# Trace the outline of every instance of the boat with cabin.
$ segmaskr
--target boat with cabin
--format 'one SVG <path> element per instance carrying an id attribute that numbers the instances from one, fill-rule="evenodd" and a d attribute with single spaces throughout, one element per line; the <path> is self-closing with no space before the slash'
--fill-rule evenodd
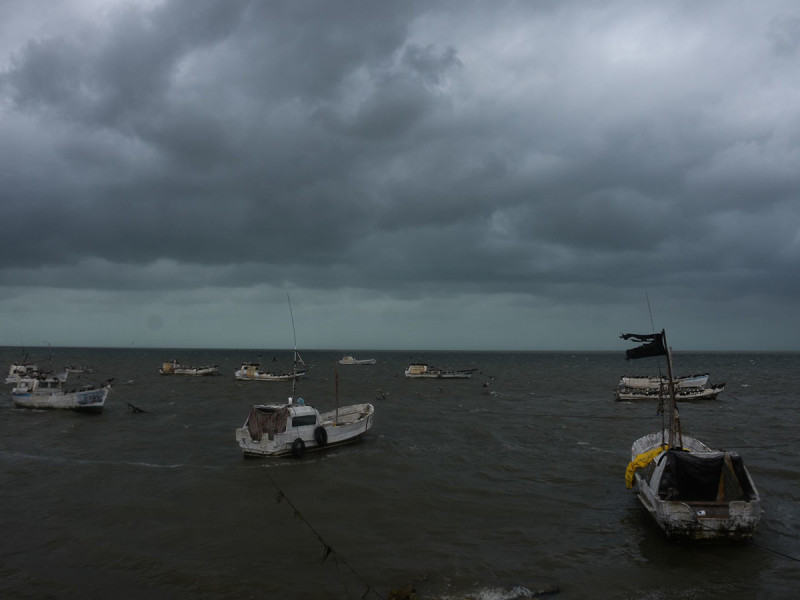
<path id="1" fill-rule="evenodd" d="M 372 358 L 368 359 L 357 359 L 353 356 L 347 355 L 337 361 L 341 365 L 372 365 L 376 363 L 376 359 Z"/>
<path id="2" fill-rule="evenodd" d="M 101 413 L 111 388 L 110 380 L 101 385 L 88 385 L 69 390 L 65 390 L 65 382 L 58 375 L 51 375 L 23 378 L 14 387 L 11 394 L 14 403 L 17 407 L 34 409 L 65 409 L 84 412 Z"/>
<path id="3" fill-rule="evenodd" d="M 299 353 L 295 352 L 295 358 L 294 365 L 291 371 L 285 372 L 276 372 L 262 370 L 260 362 L 255 362 L 243 363 L 234 373 L 236 379 L 243 381 L 293 381 L 301 378 L 307 375 L 307 368 Z"/>
<path id="4" fill-rule="evenodd" d="M 163 362 L 159 372 L 162 375 L 204 376 L 215 376 L 219 375 L 218 369 L 217 365 L 199 366 L 183 365 L 176 358 L 175 360 Z"/>
<path id="5" fill-rule="evenodd" d="M 477 369 L 447 370 L 432 367 L 424 363 L 417 363 L 409 365 L 404 372 L 406 378 L 425 378 L 448 379 L 463 379 L 470 378 Z"/>
<path id="6" fill-rule="evenodd" d="M 245 457 L 276 457 L 287 456 L 302 457 L 306 452 L 325 449 L 356 442 L 371 428 L 374 411 L 373 404 L 364 403 L 341 407 L 322 413 L 299 398 L 295 401 L 290 396 L 285 404 L 262 404 L 253 406 L 243 426 L 236 430 L 236 439 Z"/>
<path id="7" fill-rule="evenodd" d="M 761 498 L 741 456 L 736 451 L 714 450 L 696 438 L 683 434 L 676 404 L 675 387 L 672 383 L 672 358 L 666 342 L 665 330 L 652 334 L 623 334 L 621 338 L 644 344 L 626 352 L 629 359 L 666 355 L 668 371 L 668 395 L 658 408 L 662 418 L 662 428 L 637 439 L 631 446 L 631 460 L 626 469 L 626 487 L 637 490 L 637 498 L 668 538 L 691 540 L 744 540 L 752 537 L 761 517 Z"/>

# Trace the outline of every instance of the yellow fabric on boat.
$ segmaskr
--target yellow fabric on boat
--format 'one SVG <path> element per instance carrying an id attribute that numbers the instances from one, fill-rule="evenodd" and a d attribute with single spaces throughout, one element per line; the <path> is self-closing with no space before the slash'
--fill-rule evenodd
<path id="1" fill-rule="evenodd" d="M 626 487 L 629 489 L 633 487 L 633 483 L 635 471 L 646 466 L 656 458 L 662 452 L 667 449 L 667 445 L 663 445 L 638 455 L 628 464 L 625 477 L 626 481 Z"/>

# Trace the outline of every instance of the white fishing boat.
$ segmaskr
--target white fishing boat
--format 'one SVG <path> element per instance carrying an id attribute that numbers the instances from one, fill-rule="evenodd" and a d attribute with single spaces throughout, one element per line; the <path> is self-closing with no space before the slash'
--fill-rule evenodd
<path id="1" fill-rule="evenodd" d="M 456 370 L 447 370 L 431 367 L 423 363 L 416 363 L 407 367 L 404 373 L 406 378 L 426 378 L 449 379 L 463 379 L 470 378 L 476 369 Z"/>
<path id="2" fill-rule="evenodd" d="M 17 407 L 37 409 L 65 409 L 79 411 L 101 413 L 112 385 L 110 381 L 100 386 L 84 386 L 76 389 L 65 390 L 65 381 L 54 375 L 26 378 L 19 381 L 12 391 L 12 400 Z"/>
<path id="3" fill-rule="evenodd" d="M 374 408 L 372 404 L 366 403 L 352 405 L 321 413 L 300 398 L 295 401 L 290 397 L 285 404 L 259 405 L 253 406 L 243 426 L 236 430 L 236 439 L 245 456 L 266 457 L 294 456 L 301 457 L 305 452 L 325 449 L 358 441 L 372 426 Z"/>
<path id="4" fill-rule="evenodd" d="M 693 540 L 738 540 L 751 538 L 761 518 L 761 500 L 755 485 L 740 456 L 734 452 L 713 450 L 695 438 L 682 434 L 673 385 L 668 385 L 669 391 L 667 401 L 660 406 L 664 427 L 657 432 L 648 434 L 635 441 L 631 448 L 631 460 L 626 471 L 626 486 L 636 489 L 639 501 L 669 538 Z M 621 337 L 644 345 L 627 351 L 628 358 L 666 355 L 670 382 L 672 378 L 672 360 L 663 331 L 656 334 L 623 334 Z"/>
<path id="5" fill-rule="evenodd" d="M 65 373 L 81 374 L 90 374 L 94 373 L 94 369 L 90 367 L 86 366 L 71 365 L 64 368 Z"/>
<path id="6" fill-rule="evenodd" d="M 372 365 L 376 363 L 376 359 L 372 358 L 368 359 L 357 359 L 352 356 L 347 355 L 337 361 L 341 365 Z"/>
<path id="7" fill-rule="evenodd" d="M 619 388 L 646 389 L 652 389 L 657 390 L 663 386 L 667 386 L 667 378 L 664 376 L 658 376 L 651 375 L 647 376 L 621 376 L 619 384 Z M 676 377 L 672 384 L 678 389 L 687 388 L 695 388 L 707 386 L 709 377 L 709 373 Z"/>
<path id="8" fill-rule="evenodd" d="M 673 387 L 676 401 L 709 400 L 715 399 L 725 390 L 725 384 L 721 383 L 703 387 L 685 388 L 677 388 Z M 615 399 L 619 401 L 652 400 L 668 396 L 668 387 L 666 384 L 661 388 L 650 389 L 638 388 L 618 388 L 614 390 Z"/>
<path id="9" fill-rule="evenodd" d="M 306 375 L 307 371 L 304 364 L 301 359 L 302 367 L 293 369 L 291 372 L 284 372 L 282 373 L 262 370 L 259 362 L 244 363 L 234 373 L 236 379 L 246 381 L 290 381 L 298 379 Z"/>
<path id="10" fill-rule="evenodd" d="M 158 372 L 163 375 L 203 376 L 215 376 L 219 374 L 217 365 L 201 366 L 195 366 L 183 365 L 177 360 L 163 362 L 161 367 Z"/>

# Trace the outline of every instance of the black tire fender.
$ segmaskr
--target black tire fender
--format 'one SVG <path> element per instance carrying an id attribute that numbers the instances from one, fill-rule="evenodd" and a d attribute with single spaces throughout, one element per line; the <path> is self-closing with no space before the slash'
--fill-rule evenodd
<path id="1" fill-rule="evenodd" d="M 314 435 L 315 440 L 318 446 L 322 447 L 327 444 L 328 438 L 326 429 L 322 426 L 318 426 L 315 430 Z"/>
<path id="2" fill-rule="evenodd" d="M 301 438 L 297 438 L 293 443 L 291 448 L 291 452 L 294 457 L 299 458 L 303 456 L 305 452 L 305 443 Z"/>

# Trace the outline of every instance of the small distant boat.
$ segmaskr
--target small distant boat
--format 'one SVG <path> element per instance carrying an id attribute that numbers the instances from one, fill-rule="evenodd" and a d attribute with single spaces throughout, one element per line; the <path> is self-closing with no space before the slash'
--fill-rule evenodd
<path id="1" fill-rule="evenodd" d="M 405 371 L 405 377 L 410 378 L 428 378 L 451 379 L 461 379 L 470 378 L 477 369 L 455 370 L 445 370 L 431 367 L 423 363 L 416 363 L 409 366 Z"/>
<path id="2" fill-rule="evenodd" d="M 215 376 L 219 374 L 217 365 L 203 366 L 189 366 L 181 364 L 178 360 L 173 360 L 162 363 L 159 373 L 163 375 L 205 376 Z"/>
<path id="3" fill-rule="evenodd" d="M 25 378 L 18 382 L 12 391 L 12 399 L 17 407 L 36 409 L 66 409 L 84 412 L 101 413 L 106 400 L 111 387 L 110 381 L 101 386 L 84 386 L 79 389 L 68 391 L 64 389 L 64 381 L 56 375 L 49 375 L 32 378 Z"/>
<path id="4" fill-rule="evenodd" d="M 250 381 L 291 381 L 299 379 L 307 374 L 307 370 L 302 360 L 298 355 L 299 363 L 303 366 L 298 368 L 297 366 L 290 372 L 278 373 L 274 373 L 270 371 L 265 371 L 261 369 L 260 363 L 256 362 L 248 363 L 243 363 L 240 368 L 235 371 L 234 375 L 237 380 Z"/>
<path id="5" fill-rule="evenodd" d="M 352 356 L 347 355 L 337 361 L 341 365 L 371 365 L 376 363 L 376 359 L 372 358 L 368 359 L 357 359 Z"/>
<path id="6" fill-rule="evenodd" d="M 83 374 L 90 374 L 94 373 L 94 369 L 90 367 L 82 366 L 78 366 L 72 365 L 68 366 L 64 369 L 66 373 Z"/>
<path id="7" fill-rule="evenodd" d="M 621 376 L 619 384 L 619 388 L 649 389 L 653 389 L 657 390 L 663 386 L 667 386 L 667 378 L 664 376 Z M 692 388 L 703 387 L 708 383 L 709 373 L 676 377 L 672 384 L 679 389 L 684 388 Z"/>
<path id="8" fill-rule="evenodd" d="M 301 457 L 305 452 L 325 449 L 358 441 L 372 426 L 374 408 L 372 404 L 366 403 L 352 405 L 321 413 L 300 398 L 296 402 L 290 397 L 285 404 L 257 405 L 253 406 L 243 426 L 236 430 L 236 439 L 245 456 L 266 457 L 294 456 Z"/>
<path id="9" fill-rule="evenodd" d="M 676 406 L 675 386 L 670 384 L 672 380 L 672 361 L 664 330 L 653 334 L 622 334 L 623 339 L 630 339 L 644 345 L 626 351 L 628 359 L 667 355 L 669 393 L 666 404 L 659 407 L 665 426 L 636 440 L 631 446 L 631 460 L 626 470 L 626 487 L 636 489 L 639 501 L 669 538 L 693 540 L 739 540 L 751 538 L 761 518 L 761 505 L 759 493 L 740 456 L 735 452 L 715 451 L 697 439 L 683 434 Z"/>

